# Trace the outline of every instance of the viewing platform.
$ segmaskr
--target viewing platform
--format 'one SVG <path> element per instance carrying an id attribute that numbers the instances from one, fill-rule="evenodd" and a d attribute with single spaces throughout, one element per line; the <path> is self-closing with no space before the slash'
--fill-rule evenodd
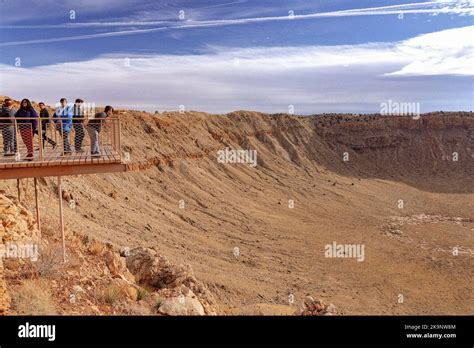
<path id="1" fill-rule="evenodd" d="M 127 166 L 122 162 L 120 131 L 120 121 L 116 116 L 101 120 L 84 120 L 84 122 L 74 123 L 70 130 L 61 123 L 53 123 L 48 120 L 16 118 L 0 118 L 0 179 L 14 179 L 38 177 L 73 175 L 101 173 L 124 172 Z M 94 138 L 96 140 L 96 153 L 92 154 Z"/>

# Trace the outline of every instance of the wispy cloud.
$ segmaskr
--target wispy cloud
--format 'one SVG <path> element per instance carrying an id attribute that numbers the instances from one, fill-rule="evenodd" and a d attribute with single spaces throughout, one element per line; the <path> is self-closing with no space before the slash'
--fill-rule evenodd
<path id="1" fill-rule="evenodd" d="M 462 39 L 474 36 L 474 26 L 421 35 L 402 42 L 331 46 L 240 48 L 210 47 L 207 53 L 199 55 L 149 55 L 143 56 L 107 55 L 88 61 L 24 68 L 2 65 L 2 92 L 17 98 L 28 96 L 35 100 L 43 99 L 51 104 L 63 95 L 72 99 L 78 97 L 101 104 L 112 104 L 128 108 L 176 110 L 182 104 L 185 108 L 212 112 L 226 112 L 237 109 L 250 109 L 271 112 L 286 112 L 289 105 L 294 105 L 297 113 L 309 113 L 331 111 L 364 112 L 377 111 L 380 103 L 388 99 L 410 102 L 420 102 L 424 112 L 437 107 L 445 109 L 472 109 L 471 86 L 474 73 L 472 62 L 474 49 L 473 43 Z"/>
<path id="2" fill-rule="evenodd" d="M 13 46 L 18 45 L 46 43 L 80 40 L 85 40 L 130 35 L 145 34 L 168 30 L 179 30 L 249 24 L 254 23 L 295 20 L 305 20 L 335 17 L 374 16 L 404 14 L 429 14 L 434 15 L 443 14 L 474 15 L 474 4 L 470 1 L 466 2 L 452 1 L 432 1 L 426 2 L 355 9 L 328 12 L 304 14 L 296 14 L 289 16 L 279 16 L 259 17 L 232 19 L 210 20 L 193 21 L 189 20 L 178 22 L 148 21 L 104 22 L 100 23 L 96 22 L 88 23 L 70 23 L 57 25 L 41 26 L 17 26 L 15 28 L 26 28 L 41 27 L 58 28 L 62 27 L 67 28 L 104 27 L 151 26 L 160 25 L 162 26 L 143 29 L 134 29 L 118 30 L 109 32 L 41 39 L 35 39 L 18 41 L 2 42 L 0 46 Z M 2 28 L 14 28 L 15 26 L 4 26 Z"/>

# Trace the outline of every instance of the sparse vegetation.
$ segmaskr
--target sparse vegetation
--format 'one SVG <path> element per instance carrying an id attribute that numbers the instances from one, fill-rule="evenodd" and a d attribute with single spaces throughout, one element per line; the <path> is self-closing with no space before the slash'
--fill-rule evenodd
<path id="1" fill-rule="evenodd" d="M 156 298 L 155 301 L 154 309 L 155 307 L 156 311 L 161 305 L 163 301 L 163 299 L 159 297 L 160 298 Z"/>
<path id="2" fill-rule="evenodd" d="M 52 315 L 56 314 L 56 309 L 52 299 L 51 294 L 47 288 L 46 284 L 42 281 L 38 280 L 24 280 L 18 290 L 14 292 L 12 297 L 14 310 L 21 315 Z"/>
<path id="3" fill-rule="evenodd" d="M 143 288 L 138 288 L 137 299 L 137 301 L 139 301 L 143 300 L 149 296 L 149 291 L 147 289 Z"/>
<path id="4" fill-rule="evenodd" d="M 104 246 L 103 244 L 96 241 L 93 241 L 88 248 L 89 252 L 93 255 L 100 255 L 104 250 Z"/>
<path id="5" fill-rule="evenodd" d="M 119 299 L 120 295 L 120 290 L 114 285 L 112 284 L 108 286 L 104 291 L 103 299 L 107 304 L 112 305 Z"/>
<path id="6" fill-rule="evenodd" d="M 41 249 L 40 257 L 35 264 L 37 270 L 39 275 L 46 278 L 57 278 L 61 276 L 61 270 L 63 267 L 62 251 L 60 245 L 50 245 Z"/>

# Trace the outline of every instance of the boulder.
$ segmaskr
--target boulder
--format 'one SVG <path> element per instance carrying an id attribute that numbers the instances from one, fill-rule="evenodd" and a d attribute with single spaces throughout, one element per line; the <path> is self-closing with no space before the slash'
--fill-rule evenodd
<path id="1" fill-rule="evenodd" d="M 215 301 L 212 294 L 204 284 L 197 280 L 191 267 L 189 264 L 183 264 L 177 265 L 170 262 L 164 257 L 158 254 L 153 249 L 138 247 L 129 251 L 126 260 L 127 269 L 135 276 L 137 283 L 150 286 L 156 289 L 173 289 L 177 290 L 184 287 L 190 289 L 198 298 L 206 314 L 212 314 L 216 312 Z"/>
<path id="2" fill-rule="evenodd" d="M 165 315 L 182 316 L 196 315 L 200 316 L 205 315 L 204 307 L 202 305 L 193 293 L 191 291 L 186 295 L 182 295 L 163 300 L 158 308 L 158 312 Z"/>
<path id="3" fill-rule="evenodd" d="M 172 265 L 168 260 L 151 249 L 150 249 L 140 247 L 130 250 L 129 255 L 126 259 L 126 265 L 129 271 L 134 275 L 137 282 L 144 284 L 149 285 L 158 289 L 169 288 L 173 288 L 191 282 L 195 280 L 193 272 L 189 264 Z"/>
<path id="4" fill-rule="evenodd" d="M 293 314 L 297 315 L 308 316 L 331 315 L 337 314 L 337 310 L 335 306 L 331 303 L 327 304 L 321 299 L 315 299 L 311 296 L 307 296 L 304 301 L 300 309 L 299 309 Z"/>

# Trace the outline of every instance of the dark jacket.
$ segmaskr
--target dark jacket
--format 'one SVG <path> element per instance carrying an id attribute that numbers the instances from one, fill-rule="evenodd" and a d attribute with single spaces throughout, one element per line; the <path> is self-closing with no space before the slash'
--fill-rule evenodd
<path id="1" fill-rule="evenodd" d="M 107 117 L 107 114 L 104 112 L 100 112 L 95 114 L 94 119 L 91 119 L 88 124 L 88 126 L 100 132 L 103 123 Z"/>
<path id="2" fill-rule="evenodd" d="M 20 124 L 31 124 L 32 128 L 32 130 L 36 130 L 37 128 L 37 121 L 38 115 L 34 109 L 32 107 L 30 110 L 26 110 L 22 108 L 21 108 L 15 113 L 15 117 L 17 118 L 17 123 Z"/>
<path id="3" fill-rule="evenodd" d="M 8 108 L 4 106 L 2 106 L 0 110 L 0 124 L 13 124 L 13 118 L 15 117 L 16 109 L 12 107 L 10 108 Z M 10 118 L 10 120 L 8 119 L 4 119 L 6 118 Z"/>
<path id="4" fill-rule="evenodd" d="M 50 120 L 50 115 L 47 109 L 46 108 L 41 110 L 40 111 L 40 115 L 42 130 L 44 132 L 46 131 L 46 127 Z"/>
<path id="5" fill-rule="evenodd" d="M 85 119 L 84 111 L 84 107 L 81 105 L 74 104 L 73 109 L 73 123 L 83 123 Z"/>

